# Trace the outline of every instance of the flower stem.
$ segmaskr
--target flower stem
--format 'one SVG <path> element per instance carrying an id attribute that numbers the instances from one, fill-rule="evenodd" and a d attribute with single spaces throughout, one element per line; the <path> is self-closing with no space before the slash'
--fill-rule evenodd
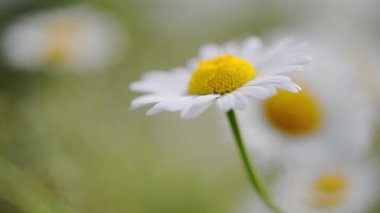
<path id="1" fill-rule="evenodd" d="M 274 212 L 279 213 L 283 212 L 275 205 L 275 204 L 266 190 L 264 186 L 259 179 L 259 178 L 252 163 L 251 162 L 245 147 L 244 144 L 243 140 L 241 136 L 238 124 L 235 114 L 236 113 L 232 110 L 227 111 L 227 116 L 237 144 L 242 160 L 246 170 L 247 174 L 252 185 L 255 189 L 264 203 Z"/>

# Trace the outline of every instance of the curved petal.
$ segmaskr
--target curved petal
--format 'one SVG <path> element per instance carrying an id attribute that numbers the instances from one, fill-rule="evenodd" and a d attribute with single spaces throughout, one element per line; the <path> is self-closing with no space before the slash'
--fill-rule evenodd
<path id="1" fill-rule="evenodd" d="M 189 105 L 181 111 L 181 117 L 185 119 L 189 119 L 193 118 L 197 116 L 203 112 L 211 106 L 213 102 L 219 95 L 205 95 L 203 96 L 199 96 L 194 98 L 192 102 L 193 103 Z"/>
<path id="2" fill-rule="evenodd" d="M 270 96 L 270 92 L 266 89 L 264 87 L 258 86 L 245 86 L 247 87 L 243 87 L 238 90 L 240 93 L 248 97 L 261 100 L 268 98 Z"/>
<path id="3" fill-rule="evenodd" d="M 257 85 L 266 84 L 271 83 L 269 84 L 282 83 L 287 83 L 292 82 L 291 78 L 287 76 L 277 75 L 273 75 L 275 76 L 268 76 L 258 77 L 253 80 L 247 84 L 250 85 Z"/>
<path id="4" fill-rule="evenodd" d="M 302 90 L 301 87 L 294 83 L 291 83 L 287 84 L 281 84 L 276 86 L 277 88 L 287 91 L 294 93 L 297 93 Z"/>
<path id="5" fill-rule="evenodd" d="M 304 65 L 311 61 L 311 57 L 302 53 L 301 50 L 307 46 L 304 44 L 295 42 L 292 40 L 285 40 L 274 45 L 265 52 L 262 55 L 258 61 L 254 65 L 258 71 L 261 76 L 262 74 L 269 75 L 298 71 L 302 70 Z"/>
<path id="6" fill-rule="evenodd" d="M 264 75 L 262 74 L 269 75 L 283 74 L 300 71 L 304 70 L 302 65 L 279 65 L 273 64 L 273 65 L 265 67 L 265 68 L 260 69 L 260 73 L 257 73 L 262 75 Z"/>
<path id="7" fill-rule="evenodd" d="M 167 100 L 162 101 L 153 106 L 153 107 L 146 112 L 147 115 L 153 115 L 163 111 L 170 111 L 174 112 L 175 111 L 179 111 L 183 109 L 192 103 L 192 97 L 180 97 L 178 98 L 174 98 Z"/>
<path id="8" fill-rule="evenodd" d="M 232 94 L 233 95 L 235 100 L 232 108 L 236 110 L 244 110 L 246 108 L 247 104 L 247 100 L 245 96 L 241 94 L 239 94 L 241 93 L 237 91 Z"/>
<path id="9" fill-rule="evenodd" d="M 232 109 L 235 103 L 235 98 L 232 93 L 229 94 L 221 96 L 217 99 L 217 104 L 220 109 L 225 112 L 226 112 L 231 109 Z"/>
<path id="10" fill-rule="evenodd" d="M 230 41 L 232 42 L 229 42 L 223 45 L 223 48 L 224 54 L 235 55 L 235 56 L 239 55 L 240 51 L 241 51 L 240 48 L 241 50 L 240 44 L 234 41 Z"/>
<path id="11" fill-rule="evenodd" d="M 187 89 L 188 82 L 191 78 L 191 74 L 186 69 L 180 68 L 176 68 L 168 72 L 159 71 L 155 71 L 145 74 L 142 78 L 142 80 L 135 82 L 130 85 L 130 89 L 135 92 L 152 93 L 181 93 Z"/>
<path id="12" fill-rule="evenodd" d="M 170 97 L 162 95 L 156 94 L 150 94 L 148 95 L 144 95 L 136 98 L 132 101 L 131 105 L 131 109 L 135 109 L 143 106 L 146 105 L 159 102 L 165 100 L 169 98 Z"/>
<path id="13" fill-rule="evenodd" d="M 262 50 L 262 42 L 259 38 L 255 37 L 251 37 L 242 42 L 242 48 L 239 54 L 240 57 L 252 63 L 252 64 L 256 64 L 255 62 L 260 58 L 258 57 Z"/>
<path id="14" fill-rule="evenodd" d="M 207 44 L 201 47 L 199 54 L 199 59 L 203 61 L 204 60 L 209 60 L 209 59 L 217 57 L 223 54 L 224 51 L 223 50 L 220 46 L 210 43 L 212 44 Z"/>

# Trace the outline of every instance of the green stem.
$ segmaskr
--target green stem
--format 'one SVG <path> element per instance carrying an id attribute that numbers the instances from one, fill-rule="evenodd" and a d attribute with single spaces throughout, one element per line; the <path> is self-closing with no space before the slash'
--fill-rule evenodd
<path id="1" fill-rule="evenodd" d="M 274 203 L 264 186 L 259 179 L 259 178 L 252 163 L 251 162 L 245 147 L 244 144 L 243 140 L 241 136 L 235 113 L 232 109 L 227 112 L 227 116 L 235 138 L 241 157 L 246 170 L 247 174 L 252 185 L 255 189 L 259 195 L 260 197 L 267 206 L 273 210 L 273 212 L 280 213 L 282 212 Z"/>

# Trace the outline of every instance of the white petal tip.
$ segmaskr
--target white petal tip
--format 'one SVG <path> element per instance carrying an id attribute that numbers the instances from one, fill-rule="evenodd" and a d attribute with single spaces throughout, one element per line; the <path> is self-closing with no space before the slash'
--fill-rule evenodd
<path id="1" fill-rule="evenodd" d="M 132 110 L 139 108 L 145 105 L 146 104 L 141 103 L 141 100 L 140 102 L 137 98 L 136 100 L 132 101 L 130 106 L 129 109 Z"/>
<path id="2" fill-rule="evenodd" d="M 181 118 L 185 120 L 189 120 L 197 116 L 195 114 L 185 113 L 185 111 L 182 111 L 180 115 Z"/>
<path id="3" fill-rule="evenodd" d="M 149 109 L 145 114 L 148 116 L 151 116 L 157 114 L 163 110 L 156 108 L 152 107 L 154 108 Z"/>
<path id="4" fill-rule="evenodd" d="M 147 116 L 151 116 L 156 114 L 158 113 L 155 113 L 148 111 L 144 114 Z"/>
<path id="5" fill-rule="evenodd" d="M 186 120 L 190 120 L 195 117 L 189 116 L 181 116 L 182 119 Z"/>
<path id="6" fill-rule="evenodd" d="M 298 93 L 302 91 L 302 88 L 298 86 L 297 87 L 291 90 L 288 90 L 293 93 Z"/>
<path id="7" fill-rule="evenodd" d="M 130 90 L 133 91 L 138 91 L 139 89 L 139 84 L 137 83 L 132 83 L 129 87 Z"/>
<path id="8" fill-rule="evenodd" d="M 311 62 L 313 59 L 313 57 L 311 56 L 305 56 L 305 60 L 309 62 Z"/>

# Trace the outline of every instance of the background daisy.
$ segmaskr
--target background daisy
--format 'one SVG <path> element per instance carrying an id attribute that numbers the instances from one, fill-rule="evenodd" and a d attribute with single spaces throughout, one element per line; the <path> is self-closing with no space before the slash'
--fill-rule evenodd
<path id="1" fill-rule="evenodd" d="M 373 124 L 373 111 L 371 99 L 367 92 L 367 89 L 360 74 L 357 70 L 360 66 L 353 61 L 337 48 L 333 48 L 316 43 L 310 50 L 315 56 L 315 61 L 307 68 L 307 72 L 300 72 L 293 75 L 295 80 L 303 89 L 299 94 L 293 94 L 283 91 L 264 102 L 252 103 L 245 112 L 240 113 L 243 132 L 247 139 L 247 143 L 251 146 L 252 151 L 258 155 L 258 159 L 264 161 L 278 159 L 280 163 L 286 160 L 294 160 L 296 156 L 309 149 L 316 149 L 321 146 L 325 147 L 325 151 L 344 156 L 360 156 L 367 153 L 372 144 Z"/>
<path id="2" fill-rule="evenodd" d="M 275 195 L 275 199 L 284 210 L 286 212 L 302 213 L 307 212 L 345 213 L 368 212 L 374 202 L 379 189 L 376 183 L 377 175 L 377 170 L 375 167 L 375 162 L 370 160 L 361 160 L 345 158 L 336 158 L 319 151 L 318 158 L 315 152 L 309 152 L 305 156 L 304 161 L 296 166 L 292 165 L 288 165 L 287 169 L 274 181 L 272 191 Z M 258 202 L 252 202 L 252 199 L 241 206 L 239 212 L 270 212 Z M 315 158 L 308 158 L 309 155 L 315 156 Z"/>
<path id="3" fill-rule="evenodd" d="M 74 6 L 65 8 L 41 12 L 23 17 L 9 27 L 6 31 L 3 41 L 3 50 L 9 64 L 17 68 L 28 70 L 36 70 L 44 68 L 64 68 L 79 72 L 103 69 L 117 58 L 120 41 L 120 32 L 115 23 L 109 20 L 102 14 L 86 6 Z"/>

